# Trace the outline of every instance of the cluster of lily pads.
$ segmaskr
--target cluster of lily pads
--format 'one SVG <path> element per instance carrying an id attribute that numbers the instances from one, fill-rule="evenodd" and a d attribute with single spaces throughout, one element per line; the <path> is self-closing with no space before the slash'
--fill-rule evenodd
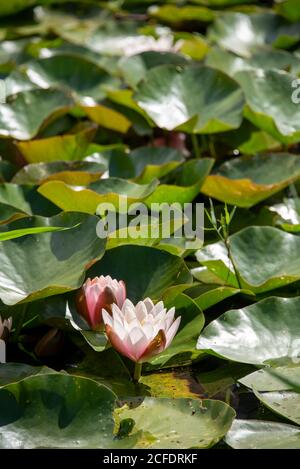
<path id="1" fill-rule="evenodd" d="M 300 448 L 300 80 L 300 0 L 255 2 L 250 0 L 113 0 L 109 1 L 13 0 L 0 4 L 0 339 L 6 343 L 6 363 L 0 364 L 0 448 L 207 448 L 213 446 L 239 448 Z M 200 250 L 187 249 L 185 239 L 114 237 L 100 239 L 96 232 L 98 204 L 107 202 L 117 207 L 122 198 L 130 202 L 205 203 L 205 244 Z M 137 371 L 135 363 L 143 363 L 143 372 Z"/>

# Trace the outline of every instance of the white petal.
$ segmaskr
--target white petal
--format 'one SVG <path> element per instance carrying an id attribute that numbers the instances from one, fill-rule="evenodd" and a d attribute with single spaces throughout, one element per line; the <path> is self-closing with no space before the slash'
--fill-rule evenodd
<path id="1" fill-rule="evenodd" d="M 167 330 L 169 329 L 174 320 L 175 311 L 175 307 L 173 307 L 167 312 L 166 316 L 165 321 L 166 319 L 166 326 Z"/>
<path id="2" fill-rule="evenodd" d="M 137 318 L 141 324 L 144 321 L 147 316 L 148 312 L 147 307 L 145 304 L 145 302 L 139 302 L 136 306 L 135 311 L 136 309 L 136 314 Z"/>
<path id="3" fill-rule="evenodd" d="M 152 316 L 156 316 L 164 309 L 164 305 L 163 301 L 161 301 L 156 304 L 151 312 L 154 315 Z"/>
<path id="4" fill-rule="evenodd" d="M 140 340 L 145 337 L 141 329 L 137 327 L 135 328 L 134 328 L 130 331 L 129 336 L 133 345 L 134 345 Z"/>
<path id="5" fill-rule="evenodd" d="M 153 309 L 154 305 L 151 299 L 147 297 L 147 298 L 143 300 L 143 302 L 145 306 L 148 313 Z"/>
<path id="6" fill-rule="evenodd" d="M 181 317 L 178 317 L 174 322 L 167 332 L 166 337 L 166 344 L 165 348 L 167 348 L 169 346 L 173 339 L 179 327 L 181 319 Z"/>
<path id="7" fill-rule="evenodd" d="M 112 318 L 108 312 L 104 309 L 102 309 L 102 315 L 103 321 L 105 325 L 109 325 L 111 328 L 113 325 L 113 323 Z"/>
<path id="8" fill-rule="evenodd" d="M 155 336 L 155 331 L 154 327 L 150 324 L 147 324 L 142 327 L 142 329 L 144 334 L 147 338 L 147 339 L 151 341 Z"/>

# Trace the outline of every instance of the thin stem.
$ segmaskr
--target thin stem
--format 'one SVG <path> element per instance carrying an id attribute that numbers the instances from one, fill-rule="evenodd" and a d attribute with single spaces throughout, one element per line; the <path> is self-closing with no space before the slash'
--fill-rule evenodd
<path id="1" fill-rule="evenodd" d="M 133 378 L 135 382 L 139 382 L 139 381 L 141 377 L 142 367 L 142 363 L 135 363 L 134 376 Z"/>
<path id="2" fill-rule="evenodd" d="M 238 270 L 235 264 L 231 251 L 230 242 L 228 238 L 225 240 L 225 244 L 227 249 L 228 256 L 230 260 L 233 267 L 236 278 L 238 283 L 239 289 L 242 289 L 242 287 Z"/>
<path id="3" fill-rule="evenodd" d="M 196 158 L 200 158 L 201 156 L 201 154 L 198 139 L 196 134 L 191 134 L 191 141 L 192 139 L 193 148 Z"/>

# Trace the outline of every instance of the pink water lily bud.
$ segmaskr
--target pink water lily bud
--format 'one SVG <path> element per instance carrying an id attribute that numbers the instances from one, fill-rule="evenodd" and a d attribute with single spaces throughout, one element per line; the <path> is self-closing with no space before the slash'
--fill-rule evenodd
<path id="1" fill-rule="evenodd" d="M 1 315 L 0 317 L 0 339 L 5 340 L 7 339 L 10 331 L 12 327 L 12 318 L 7 319 L 2 321 Z"/>
<path id="2" fill-rule="evenodd" d="M 104 307 L 110 314 L 112 305 L 115 304 L 121 308 L 126 298 L 126 287 L 124 282 L 113 279 L 109 276 L 100 276 L 92 279 L 88 278 L 79 291 L 76 298 L 76 303 L 78 311 L 88 323 L 93 330 L 99 330 L 103 329 L 102 310 Z"/>
<path id="3" fill-rule="evenodd" d="M 150 298 L 146 298 L 135 306 L 128 298 L 120 309 L 117 305 L 112 305 L 112 315 L 104 309 L 102 313 L 106 333 L 112 346 L 120 353 L 137 363 L 142 363 L 165 350 L 171 343 L 178 329 L 181 318 L 174 319 L 175 311 L 174 307 L 167 311 L 162 301 L 154 305 Z"/>

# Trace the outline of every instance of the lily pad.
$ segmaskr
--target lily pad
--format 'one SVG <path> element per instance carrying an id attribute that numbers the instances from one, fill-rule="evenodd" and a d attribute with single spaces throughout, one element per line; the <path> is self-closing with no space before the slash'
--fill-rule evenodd
<path id="1" fill-rule="evenodd" d="M 167 288 L 173 284 L 186 283 L 190 280 L 190 274 L 183 260 L 178 257 L 151 247 L 133 246 L 121 246 L 106 252 L 102 260 L 93 266 L 88 272 L 88 276 L 91 277 L 102 275 L 109 275 L 113 278 L 121 279 L 125 282 L 128 298 L 135 302 L 142 300 L 148 296 L 153 299 L 159 299 L 161 295 Z"/>
<path id="2" fill-rule="evenodd" d="M 46 89 L 55 86 L 67 87 L 69 91 L 75 94 L 82 102 L 86 102 L 90 98 L 96 101 L 105 98 L 105 93 L 102 86 L 109 85 L 113 86 L 117 83 L 116 79 L 111 77 L 109 74 L 94 63 L 82 57 L 65 54 L 61 54 L 47 58 L 30 62 L 26 64 L 26 71 L 27 75 L 31 81 L 42 88 Z"/>
<path id="3" fill-rule="evenodd" d="M 28 163 L 36 163 L 45 162 L 47 163 L 57 161 L 74 161 L 81 160 L 84 156 L 89 144 L 94 136 L 97 127 L 92 125 L 83 129 L 76 133 L 56 136 L 42 139 L 38 139 L 24 142 L 18 142 L 15 144 Z"/>
<path id="4" fill-rule="evenodd" d="M 300 231 L 300 198 L 288 198 L 284 199 L 282 203 L 279 203 L 272 206 L 268 207 L 271 211 L 277 213 L 276 224 L 286 231 L 290 232 L 294 232 L 296 233 Z"/>
<path id="5" fill-rule="evenodd" d="M 299 41 L 299 25 L 287 23 L 283 18 L 272 13 L 255 13 L 251 15 L 237 12 L 227 12 L 218 16 L 211 28 L 209 34 L 209 38 L 224 48 L 244 57 L 248 57 L 260 48 L 273 45 L 275 47 L 284 48 L 288 48 L 295 44 Z"/>
<path id="6" fill-rule="evenodd" d="M 300 239 L 295 235 L 287 233 L 275 228 L 266 226 L 255 226 L 243 229 L 230 237 L 230 243 L 232 256 L 239 278 L 236 278 L 235 271 L 231 262 L 228 257 L 228 253 L 223 242 L 220 242 L 208 245 L 201 250 L 197 251 L 196 256 L 198 260 L 202 265 L 206 266 L 226 284 L 235 287 L 241 287 L 256 293 L 266 292 L 282 286 L 287 285 L 300 279 L 300 265 L 297 254 L 300 249 Z M 280 256 L 274 256 L 274 251 L 280 253 Z"/>
<path id="7" fill-rule="evenodd" d="M 0 111 L 0 136 L 15 138 L 19 140 L 29 140 L 34 137 L 45 123 L 54 120 L 59 116 L 66 113 L 72 107 L 73 102 L 69 96 L 62 91 L 53 89 L 47 90 L 35 90 L 19 93 L 12 98 L 8 104 L 1 104 Z M 28 108 L 33 111 L 28 113 Z"/>
<path id="8" fill-rule="evenodd" d="M 173 65 L 165 65 L 149 70 L 144 79 L 138 86 L 134 99 L 138 104 L 153 120 L 157 126 L 169 130 L 180 130 L 191 133 L 213 133 L 237 128 L 241 125 L 244 102 L 243 93 L 236 82 L 218 70 L 207 67 L 177 67 Z"/>
<path id="9" fill-rule="evenodd" d="M 239 380 L 242 384 L 250 388 L 254 389 L 258 391 L 272 391 L 293 390 L 300 389 L 300 367 L 295 364 L 294 366 L 273 367 L 268 367 L 254 372 L 250 374 Z"/>
<path id="10" fill-rule="evenodd" d="M 225 438 L 226 443 L 234 449 L 300 449 L 300 427 L 281 423 L 261 421 L 262 420 L 235 420 Z"/>
<path id="11" fill-rule="evenodd" d="M 299 339 L 300 321 L 298 312 L 300 303 L 300 298 L 281 298 L 271 297 L 250 306 L 235 310 L 228 311 L 206 327 L 198 339 L 197 349 L 234 361 L 245 363 L 261 365 L 266 364 L 293 364 L 295 360 L 299 360 Z"/>
<path id="12" fill-rule="evenodd" d="M 169 449 L 208 448 L 215 445 L 226 433 L 229 429 L 235 416 L 234 410 L 222 401 L 182 399 L 150 398 L 146 397 L 137 407 L 138 401 L 131 400 L 134 407 L 129 409 L 121 408 L 118 412 L 118 416 L 121 420 L 128 419 L 132 419 L 134 423 L 133 429 L 130 434 L 131 436 L 141 431 L 145 434 L 145 439 L 136 442 L 136 448 Z M 158 414 L 161 417 L 157 419 Z"/>
<path id="13" fill-rule="evenodd" d="M 30 301 L 79 288 L 83 281 L 85 270 L 103 255 L 105 247 L 105 241 L 98 238 L 96 234 L 96 225 L 99 218 L 80 214 L 63 214 L 51 219 L 54 225 L 76 226 L 66 231 L 30 235 L 0 243 L 0 257 L 2 265 L 7 267 L 0 273 L 0 297 L 4 304 L 12 305 L 22 301 Z"/>
<path id="14" fill-rule="evenodd" d="M 299 139 L 300 133 L 299 118 L 300 112 L 298 104 L 293 101 L 294 84 L 297 76 L 281 70 L 266 70 L 258 69 L 254 70 L 242 71 L 236 74 L 235 78 L 239 83 L 244 91 L 246 100 L 245 117 L 250 120 L 253 124 L 269 133 L 275 138 L 283 143 L 296 143 Z"/>
<path id="15" fill-rule="evenodd" d="M 125 57 L 120 60 L 119 65 L 120 70 L 126 82 L 130 87 L 135 88 L 140 81 L 147 75 L 147 71 L 158 66 L 167 64 L 182 65 L 187 64 L 187 59 L 182 55 L 171 52 L 145 51 L 146 52 L 128 57 Z"/>
<path id="16" fill-rule="evenodd" d="M 288 153 L 269 153 L 267 154 L 260 154 L 253 156 L 244 156 L 228 161 L 219 167 L 216 173 L 208 176 L 204 182 L 200 191 L 209 196 L 239 207 L 250 207 L 278 192 L 300 178 L 300 156 Z"/>
<path id="17" fill-rule="evenodd" d="M 259 400 L 267 407 L 276 413 L 285 418 L 299 425 L 300 423 L 300 394 L 297 392 L 285 391 L 281 391 L 259 392 L 254 390 L 254 393 Z"/>
<path id="18" fill-rule="evenodd" d="M 12 383 L 16 383 L 28 377 L 33 376 L 39 374 L 49 374 L 55 372 L 49 368 L 45 366 L 31 366 L 26 364 L 20 363 L 15 363 L 9 362 L 11 363 L 0 364 L 0 387 L 5 386 Z"/>
<path id="19" fill-rule="evenodd" d="M 212 158 L 202 158 L 198 160 L 191 160 L 186 162 L 182 165 L 175 169 L 173 173 L 167 175 L 168 180 L 168 184 L 161 183 L 151 195 L 147 199 L 147 204 L 149 205 L 153 203 L 163 203 L 163 202 L 171 204 L 176 202 L 182 204 L 192 202 L 199 193 L 201 188 L 213 165 L 214 161 Z"/>
<path id="20" fill-rule="evenodd" d="M 71 185 L 88 185 L 99 180 L 107 168 L 103 165 L 98 163 L 77 161 L 71 162 L 64 161 L 58 162 L 54 161 L 50 163 L 42 163 L 30 164 L 22 168 L 13 178 L 12 182 L 16 184 L 34 184 L 38 185 L 53 180 L 59 180 Z"/>
<path id="21" fill-rule="evenodd" d="M 118 211 L 123 202 L 129 204 L 143 200 L 149 196 L 155 189 L 158 183 L 155 179 L 151 183 L 144 185 L 140 185 L 126 180 L 114 178 L 100 180 L 90 184 L 87 188 L 74 186 L 70 186 L 61 181 L 50 181 L 40 186 L 38 192 L 62 209 L 66 211 L 77 211 L 86 213 L 95 214 L 97 210 L 98 205 L 106 203 L 112 204 Z"/>
<path id="22" fill-rule="evenodd" d="M 91 380 L 60 373 L 55 374 L 34 376 L 0 389 L 0 415 L 1 419 L 0 436 L 0 447 L 8 449 L 51 448 L 102 448 L 109 447 L 112 442 L 114 423 L 112 414 L 116 396 L 107 388 Z"/>
<path id="23" fill-rule="evenodd" d="M 179 24 L 189 22 L 209 22 L 213 21 L 215 16 L 213 11 L 207 8 L 200 6 L 194 5 L 190 5 L 179 7 L 175 5 L 164 5 L 160 6 L 151 6 L 148 11 L 150 15 L 160 21 L 172 24 Z"/>

